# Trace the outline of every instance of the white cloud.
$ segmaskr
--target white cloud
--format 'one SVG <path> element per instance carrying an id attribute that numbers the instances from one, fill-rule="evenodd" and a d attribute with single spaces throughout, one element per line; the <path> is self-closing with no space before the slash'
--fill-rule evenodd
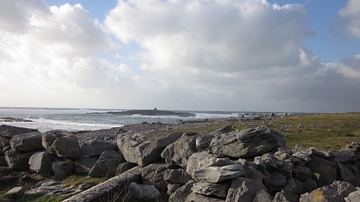
<path id="1" fill-rule="evenodd" d="M 360 1 L 358 0 L 349 0 L 346 5 L 346 7 L 342 9 L 338 12 L 339 16 L 343 18 L 343 26 L 349 34 L 358 38 L 360 38 Z"/>

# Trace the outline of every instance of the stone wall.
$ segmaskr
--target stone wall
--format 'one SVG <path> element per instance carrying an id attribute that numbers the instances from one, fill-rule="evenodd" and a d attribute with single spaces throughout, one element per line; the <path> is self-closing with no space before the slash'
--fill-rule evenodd
<path id="1" fill-rule="evenodd" d="M 127 188 L 133 200 L 156 200 L 165 198 L 169 201 L 341 201 L 354 201 L 360 194 L 356 187 L 360 186 L 360 143 L 352 143 L 340 151 L 334 152 L 318 148 L 305 148 L 300 145 L 286 149 L 285 136 L 265 126 L 238 131 L 221 130 L 205 135 L 201 135 L 191 132 L 181 134 L 177 133 L 154 140 L 147 139 L 145 135 L 122 130 L 104 137 L 78 138 L 72 133 L 61 131 L 53 131 L 42 133 L 36 131 L 8 126 L 1 126 L 0 131 L 1 136 L 0 163 L 13 169 L 26 170 L 57 179 L 62 179 L 72 174 L 87 174 L 94 177 L 110 177 L 108 181 L 88 191 L 81 192 L 69 199 L 71 201 L 79 197 L 84 201 L 95 201 L 97 197 L 118 189 L 115 185 L 123 172 L 133 167 L 133 174 L 141 179 L 125 178 Z M 93 193 L 91 198 L 80 197 L 88 192 Z"/>

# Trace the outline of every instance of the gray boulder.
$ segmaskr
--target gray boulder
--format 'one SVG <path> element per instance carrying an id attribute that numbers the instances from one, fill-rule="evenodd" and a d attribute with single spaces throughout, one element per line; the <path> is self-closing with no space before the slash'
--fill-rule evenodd
<path id="1" fill-rule="evenodd" d="M 128 162 L 124 162 L 122 163 L 121 163 L 117 166 L 116 171 L 116 175 L 119 175 L 124 172 L 138 165 L 133 163 Z"/>
<path id="2" fill-rule="evenodd" d="M 53 169 L 55 179 L 61 180 L 64 179 L 69 176 L 73 174 L 75 170 L 74 162 L 70 160 L 66 160 L 64 161 L 57 161 L 52 164 L 52 171 Z"/>
<path id="3" fill-rule="evenodd" d="M 129 190 L 131 194 L 132 198 L 138 201 L 155 200 L 159 198 L 160 196 L 160 192 L 152 185 L 143 184 L 139 184 L 135 182 L 131 182 L 129 185 Z"/>
<path id="4" fill-rule="evenodd" d="M 309 148 L 310 154 L 310 155 L 314 155 L 328 160 L 333 160 L 335 158 L 335 154 L 331 151 L 326 150 L 324 149 L 312 147 Z"/>
<path id="5" fill-rule="evenodd" d="M 29 160 L 30 170 L 35 172 L 43 176 L 44 176 L 48 177 L 53 175 L 52 164 L 59 159 L 58 157 L 46 151 L 42 151 L 44 152 L 38 152 L 32 155 Z"/>
<path id="6" fill-rule="evenodd" d="M 39 132 L 32 132 L 28 133 L 15 135 L 11 138 L 10 144 L 12 149 L 17 152 L 22 153 L 23 153 L 40 150 L 43 149 L 41 141 L 42 141 L 42 134 Z"/>
<path id="7" fill-rule="evenodd" d="M 116 142 L 112 141 L 103 140 L 93 139 L 87 139 L 79 141 L 79 145 L 82 152 L 82 155 L 93 156 L 98 156 L 103 152 L 107 150 L 117 150 L 117 146 Z"/>
<path id="8" fill-rule="evenodd" d="M 343 202 L 345 197 L 349 195 L 352 192 L 356 191 L 356 189 L 351 183 L 342 181 L 334 181 L 333 183 L 327 186 L 321 187 L 314 190 L 310 193 L 302 194 L 300 198 L 300 202 L 311 202 L 315 201 L 328 202 Z"/>
<path id="9" fill-rule="evenodd" d="M 314 179 L 318 186 L 318 187 L 325 186 L 330 184 L 337 179 L 337 165 L 336 163 L 314 155 L 312 155 L 311 158 L 312 159 L 307 165 L 311 170 L 313 174 Z"/>
<path id="10" fill-rule="evenodd" d="M 122 163 L 124 159 L 123 159 L 122 155 L 118 154 L 116 151 L 112 150 L 107 150 L 102 153 L 97 161 L 90 171 L 88 176 L 95 177 L 111 177 L 115 176 L 117 166 L 121 163 Z"/>
<path id="11" fill-rule="evenodd" d="M 204 169 L 210 167 L 219 167 L 226 166 L 234 164 L 239 164 L 238 162 L 230 160 L 229 158 L 218 158 L 214 155 L 206 151 L 202 151 L 204 152 L 193 153 L 195 154 L 191 155 L 187 162 L 186 170 L 189 175 L 194 179 L 196 179 L 195 172 L 198 170 Z"/>
<path id="12" fill-rule="evenodd" d="M 21 198 L 23 195 L 25 191 L 25 190 L 26 189 L 21 186 L 17 186 L 19 187 L 15 187 L 11 189 L 5 193 L 4 198 L 10 199 L 14 201 L 16 201 L 16 200 Z"/>
<path id="13" fill-rule="evenodd" d="M 229 189 L 226 197 L 226 201 L 229 202 L 253 201 L 258 191 L 262 189 L 266 191 L 267 191 L 267 188 L 260 182 L 259 181 L 246 178 L 239 177 L 232 180 L 231 185 Z"/>
<path id="14" fill-rule="evenodd" d="M 335 158 L 336 160 L 345 165 L 349 164 L 354 163 L 355 159 L 355 155 L 354 152 L 347 149 L 343 149 L 338 152 L 334 152 Z"/>
<path id="15" fill-rule="evenodd" d="M 223 184 L 205 183 L 195 183 L 194 185 L 193 183 L 192 189 L 193 193 L 201 194 L 203 195 L 217 197 L 221 198 L 225 198 L 230 185 L 228 184 Z"/>
<path id="16" fill-rule="evenodd" d="M 71 159 L 80 158 L 82 155 L 81 149 L 80 149 L 77 138 L 73 135 L 71 133 L 71 135 L 59 137 L 56 138 L 51 146 L 50 146 L 48 151 L 51 153 L 55 154 L 59 157 L 69 158 Z"/>
<path id="17" fill-rule="evenodd" d="M 167 169 L 169 170 L 165 170 L 163 178 L 165 181 L 174 184 L 184 184 L 193 179 L 191 177 L 189 174 L 188 175 L 184 169 Z"/>
<path id="18" fill-rule="evenodd" d="M 219 198 L 215 198 L 199 194 L 194 193 L 190 193 L 187 197 L 185 201 L 186 202 L 204 202 L 202 201 L 211 202 L 224 202 L 224 200 Z"/>
<path id="19" fill-rule="evenodd" d="M 83 157 L 79 158 L 78 158 L 74 160 L 75 164 L 75 173 L 80 174 L 87 174 L 89 173 L 91 169 L 95 164 L 98 159 L 98 157 L 81 156 Z"/>
<path id="20" fill-rule="evenodd" d="M 131 134 L 125 133 L 117 136 L 117 145 L 124 157 L 127 162 L 135 163 L 141 166 L 145 166 L 157 161 L 161 159 L 160 153 L 170 144 L 176 141 L 181 135 L 181 133 L 175 133 L 159 139 L 154 141 L 147 140 L 145 136 L 141 134 Z"/>
<path id="21" fill-rule="evenodd" d="M 196 146 L 196 139 L 198 135 L 197 133 L 184 133 L 177 141 L 169 145 L 165 148 L 161 154 L 161 157 L 164 158 L 166 163 L 171 164 L 173 163 L 182 167 L 182 168 L 186 168 L 187 163 L 188 159 L 191 155 L 197 151 Z"/>
<path id="22" fill-rule="evenodd" d="M 30 157 L 36 152 L 19 153 L 13 150 L 9 150 L 5 152 L 5 159 L 7 164 L 9 168 L 13 169 L 22 170 L 28 170 L 29 168 L 29 164 L 28 164 Z"/>
<path id="23" fill-rule="evenodd" d="M 185 202 L 188 196 L 192 192 L 191 189 L 194 183 L 194 181 L 190 181 L 184 185 L 176 190 L 173 194 L 170 195 L 168 201 L 171 202 Z"/>
<path id="24" fill-rule="evenodd" d="M 225 134 L 222 134 L 214 138 L 211 142 L 209 147 L 212 153 L 221 156 L 227 156 L 235 158 L 241 158 L 257 156 L 267 152 L 273 151 L 279 147 L 285 147 L 285 137 L 281 134 L 273 130 L 266 126 L 263 126 L 250 129 L 245 129 L 240 131 L 236 131 Z"/>
<path id="25" fill-rule="evenodd" d="M 254 202 L 272 202 L 274 197 L 271 195 L 266 191 L 262 189 L 260 190 L 256 193 L 254 200 L 252 201 Z"/>
<path id="26" fill-rule="evenodd" d="M 216 135 L 214 134 L 208 134 L 206 135 L 200 136 L 196 138 L 196 147 L 200 149 L 204 149 L 208 148 L 209 145 L 212 140 L 213 139 L 214 139 Z"/>
<path id="27" fill-rule="evenodd" d="M 171 166 L 167 164 L 161 163 L 153 163 L 143 168 L 142 173 L 143 184 L 147 184 L 154 185 L 158 190 L 163 191 L 167 189 L 167 184 L 164 179 L 164 175 L 167 170 L 172 168 L 171 167 Z"/>
<path id="28" fill-rule="evenodd" d="M 360 197 L 360 190 L 356 190 L 358 191 L 351 192 L 347 197 L 346 196 L 344 200 L 346 201 L 344 202 L 359 202 L 360 200 L 359 201 Z"/>
<path id="29" fill-rule="evenodd" d="M 56 152 L 54 150 L 50 150 L 50 148 L 53 144 L 54 142 L 58 137 L 71 136 L 71 133 L 66 131 L 54 130 L 52 131 L 48 131 L 42 134 L 42 145 L 45 149 L 51 153 L 55 154 Z"/>
<path id="30" fill-rule="evenodd" d="M 237 163 L 223 166 L 212 166 L 200 169 L 195 170 L 194 173 L 194 177 L 197 182 L 204 182 L 215 183 L 223 181 L 228 179 L 232 179 L 241 176 L 246 176 L 246 169 L 240 163 L 235 164 Z"/>
<path id="31" fill-rule="evenodd" d="M 0 125 L 0 136 L 6 138 L 12 138 L 12 136 L 20 134 L 28 133 L 33 132 L 40 132 L 36 129 L 25 128 L 13 126 L 7 125 Z"/>

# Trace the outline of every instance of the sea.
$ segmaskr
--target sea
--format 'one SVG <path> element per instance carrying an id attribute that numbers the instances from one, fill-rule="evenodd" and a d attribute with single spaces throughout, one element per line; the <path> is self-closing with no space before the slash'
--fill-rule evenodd
<path id="1" fill-rule="evenodd" d="M 131 115 L 116 115 L 107 112 L 119 112 L 127 110 L 125 109 L 98 109 L 76 108 L 18 108 L 0 107 L 0 125 L 9 125 L 21 127 L 37 129 L 42 132 L 53 130 L 78 131 L 85 130 L 91 130 L 108 129 L 114 127 L 120 127 L 124 125 L 147 122 L 148 123 L 172 123 L 181 121 L 203 119 L 237 117 L 242 116 L 252 116 L 260 114 L 264 114 L 264 112 L 251 112 L 229 111 L 185 111 L 169 110 L 176 112 L 189 112 L 196 115 L 191 117 L 167 116 L 146 116 L 137 114 Z M 18 122 L 20 121 L 5 122 L 7 117 L 15 118 L 30 121 L 28 122 Z"/>

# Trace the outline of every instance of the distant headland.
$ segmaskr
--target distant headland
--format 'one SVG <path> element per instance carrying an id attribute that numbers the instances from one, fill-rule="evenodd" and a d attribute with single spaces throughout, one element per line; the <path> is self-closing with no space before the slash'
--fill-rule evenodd
<path id="1" fill-rule="evenodd" d="M 148 116 L 170 116 L 189 117 L 194 117 L 195 115 L 194 113 L 184 112 L 179 112 L 164 110 L 159 110 L 156 108 L 155 108 L 151 110 L 129 110 L 118 112 L 108 112 L 109 114 L 120 115 L 134 115 L 136 114 Z"/>

